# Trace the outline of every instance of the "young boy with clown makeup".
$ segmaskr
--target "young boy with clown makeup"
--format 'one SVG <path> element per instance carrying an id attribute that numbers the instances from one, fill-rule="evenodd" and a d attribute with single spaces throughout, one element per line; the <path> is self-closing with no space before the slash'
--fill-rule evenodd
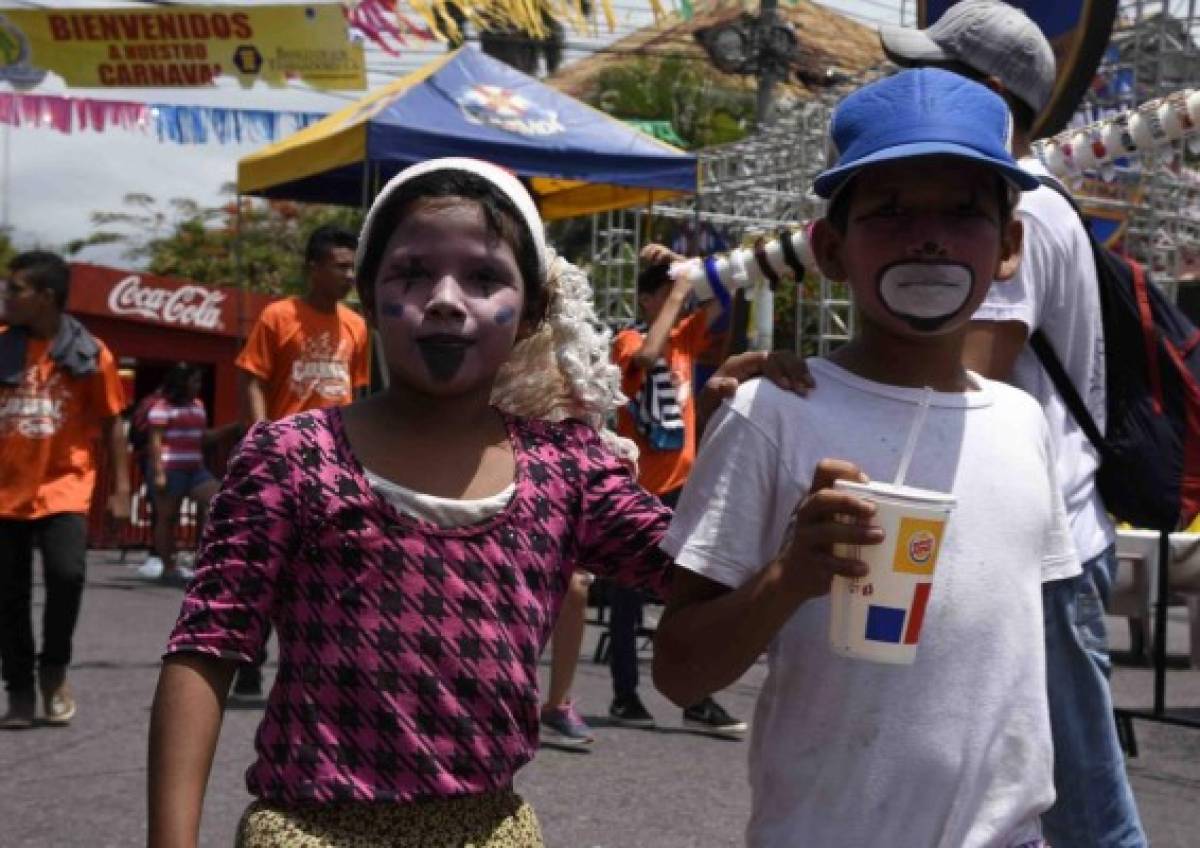
<path id="1" fill-rule="evenodd" d="M 1049 431 L 1039 405 L 1022 392 L 964 370 L 961 357 L 968 321 L 995 278 L 1002 286 L 1020 262 L 1021 226 L 1012 216 L 1018 192 L 1038 185 L 1008 154 L 1009 112 L 999 96 L 949 71 L 905 71 L 847 96 L 834 113 L 830 134 L 838 161 L 816 179 L 815 190 L 831 204 L 812 232 L 814 253 L 825 275 L 849 283 L 859 311 L 858 334 L 828 358 L 808 361 L 820 389 L 801 399 L 758 380 L 743 385 L 711 422 L 663 546 L 676 560 L 672 595 L 655 640 L 654 681 L 674 702 L 685 705 L 733 682 L 766 650 L 770 669 L 754 717 L 749 766 L 753 805 L 746 843 L 754 848 L 848 845 L 1022 848 L 1043 845 L 1038 815 L 1054 801 L 1040 593 L 1043 576 L 1079 572 L 1056 481 Z M 835 480 L 894 479 L 911 424 L 922 402 L 930 405 L 907 475 L 908 485 L 953 494 L 958 506 L 947 524 L 915 662 L 903 667 L 834 655 L 828 644 L 831 575 L 859 577 L 868 571 L 862 560 L 836 555 L 834 545 L 871 546 L 885 541 L 871 502 L 832 487 Z"/>

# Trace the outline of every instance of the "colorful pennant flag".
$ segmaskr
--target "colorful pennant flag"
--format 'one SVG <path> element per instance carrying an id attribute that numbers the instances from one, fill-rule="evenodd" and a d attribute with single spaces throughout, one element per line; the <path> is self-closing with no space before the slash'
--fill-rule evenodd
<path id="1" fill-rule="evenodd" d="M 183 144 L 265 142 L 274 141 L 320 120 L 325 113 L 237 109 L 204 106 L 105 100 L 47 95 L 0 93 L 0 123 L 18 127 L 45 127 L 67 134 L 87 129 L 103 133 L 109 126 L 154 133 L 159 140 Z"/>

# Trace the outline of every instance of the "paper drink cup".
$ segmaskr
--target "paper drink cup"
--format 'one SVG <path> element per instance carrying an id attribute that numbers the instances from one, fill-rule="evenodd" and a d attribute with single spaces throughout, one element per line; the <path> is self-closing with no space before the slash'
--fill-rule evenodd
<path id="1" fill-rule="evenodd" d="M 928 606 L 945 528 L 956 501 L 948 494 L 878 482 L 864 484 L 838 479 L 834 488 L 853 493 L 878 505 L 874 521 L 886 534 L 882 544 L 863 546 L 838 546 L 837 555 L 867 562 L 870 573 L 858 579 L 833 576 L 830 600 L 830 643 L 834 652 L 849 657 L 890 664 L 911 664 L 915 659 L 925 614 Z"/>

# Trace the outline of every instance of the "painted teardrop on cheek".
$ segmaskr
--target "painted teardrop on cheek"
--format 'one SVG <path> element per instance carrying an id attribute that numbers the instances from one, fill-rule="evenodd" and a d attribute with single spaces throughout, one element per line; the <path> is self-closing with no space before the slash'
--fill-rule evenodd
<path id="1" fill-rule="evenodd" d="M 402 318 L 405 312 L 403 304 L 397 303 L 385 302 L 380 305 L 380 312 L 385 317 L 397 319 Z"/>
<path id="2" fill-rule="evenodd" d="M 499 326 L 508 326 L 516 317 L 516 309 L 510 306 L 502 306 L 496 311 L 494 319 Z"/>

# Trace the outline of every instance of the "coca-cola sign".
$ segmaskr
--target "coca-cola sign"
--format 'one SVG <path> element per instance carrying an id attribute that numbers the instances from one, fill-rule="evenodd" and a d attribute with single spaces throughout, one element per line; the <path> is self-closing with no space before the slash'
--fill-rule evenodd
<path id="1" fill-rule="evenodd" d="M 115 315 L 132 315 L 151 321 L 175 326 L 213 331 L 225 331 L 221 305 L 226 298 L 226 293 L 192 284 L 186 284 L 176 288 L 161 287 L 147 283 L 138 275 L 128 275 L 110 290 L 107 300 L 108 309 Z"/>
<path id="2" fill-rule="evenodd" d="M 218 336 L 241 340 L 258 315 L 274 298 L 269 295 L 126 269 L 119 269 L 85 263 L 71 263 L 71 287 L 66 310 L 79 316 L 112 319 L 147 329 Z M 121 331 L 101 326 L 103 332 L 112 335 Z"/>

